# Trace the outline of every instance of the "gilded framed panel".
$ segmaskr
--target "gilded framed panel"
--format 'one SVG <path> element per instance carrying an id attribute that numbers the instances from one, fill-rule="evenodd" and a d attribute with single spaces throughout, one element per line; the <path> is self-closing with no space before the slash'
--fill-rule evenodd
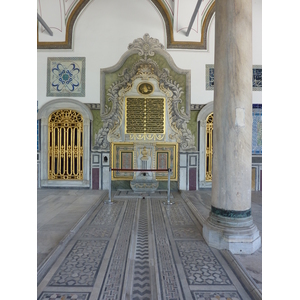
<path id="1" fill-rule="evenodd" d="M 156 169 L 166 169 L 171 168 L 171 174 L 170 179 L 173 181 L 177 181 L 178 175 L 178 144 L 176 143 L 159 143 L 155 145 L 156 159 Z M 168 180 L 168 173 L 166 172 L 156 172 L 156 179 L 159 180 Z"/>
<path id="2" fill-rule="evenodd" d="M 112 164 L 111 164 L 113 169 L 132 169 L 133 167 L 134 155 L 134 147 L 133 143 L 112 143 Z M 132 180 L 134 174 L 131 170 L 131 172 L 121 171 L 112 171 L 112 180 Z"/>
<path id="3" fill-rule="evenodd" d="M 144 98 L 138 97 L 128 97 L 125 101 L 125 134 L 134 134 L 137 136 L 145 136 L 153 134 L 160 135 L 165 134 L 165 113 L 166 109 L 165 105 L 165 98 L 161 97 L 150 97 Z"/>
<path id="4" fill-rule="evenodd" d="M 85 57 L 48 57 L 47 62 L 47 96 L 68 97 L 85 97 Z"/>

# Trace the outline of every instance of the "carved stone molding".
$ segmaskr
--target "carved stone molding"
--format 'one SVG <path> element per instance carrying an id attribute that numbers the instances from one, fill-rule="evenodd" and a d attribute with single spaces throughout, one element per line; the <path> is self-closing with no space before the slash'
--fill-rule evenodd
<path id="1" fill-rule="evenodd" d="M 134 81 L 137 79 L 147 80 L 152 79 L 158 83 L 159 89 L 166 96 L 169 114 L 168 117 L 173 133 L 170 134 L 170 139 L 176 140 L 181 146 L 181 150 L 196 150 L 194 137 L 189 129 L 187 129 L 187 124 L 190 118 L 190 71 L 180 69 L 176 66 L 171 57 L 164 49 L 163 45 L 156 39 L 150 37 L 149 34 L 145 34 L 143 37 L 135 40 L 128 46 L 128 50 L 122 57 L 117 65 L 107 69 L 101 70 L 101 117 L 103 121 L 103 126 L 95 137 L 95 149 L 108 149 L 110 140 L 120 139 L 120 131 L 123 115 L 123 103 L 126 93 L 132 89 Z M 157 54 L 162 56 L 167 60 L 170 69 L 178 73 L 186 76 L 185 96 L 186 106 L 179 109 L 179 106 L 182 102 L 183 87 L 172 79 L 169 68 L 161 68 L 152 58 Z M 105 76 L 120 69 L 123 65 L 126 59 L 135 53 L 142 57 L 129 68 L 126 68 L 118 75 L 120 79 L 112 83 L 108 89 L 107 95 L 102 95 L 105 88 Z M 111 102 L 111 107 L 105 104 Z"/>
<path id="2" fill-rule="evenodd" d="M 90 109 L 95 109 L 100 110 L 100 103 L 85 103 L 86 106 Z"/>
<path id="3" fill-rule="evenodd" d="M 206 104 L 191 104 L 190 107 L 190 111 L 198 111 L 202 109 L 205 105 Z M 95 109 L 100 110 L 100 103 L 85 103 L 85 105 L 89 107 L 91 109 Z"/>

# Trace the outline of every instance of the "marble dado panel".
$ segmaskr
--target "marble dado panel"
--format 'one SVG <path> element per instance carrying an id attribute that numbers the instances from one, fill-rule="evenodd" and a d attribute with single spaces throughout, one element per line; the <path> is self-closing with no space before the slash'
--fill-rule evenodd
<path id="1" fill-rule="evenodd" d="M 199 169 L 199 152 L 180 152 L 179 156 L 180 160 L 179 171 L 180 174 L 179 187 L 180 190 L 197 190 L 199 186 L 198 181 L 199 181 L 198 177 Z"/>
<path id="2" fill-rule="evenodd" d="M 110 153 L 108 152 L 96 152 L 92 151 L 91 154 L 91 188 L 94 189 L 101 189 L 99 190 L 105 189 L 109 189 L 109 171 L 110 157 Z"/>

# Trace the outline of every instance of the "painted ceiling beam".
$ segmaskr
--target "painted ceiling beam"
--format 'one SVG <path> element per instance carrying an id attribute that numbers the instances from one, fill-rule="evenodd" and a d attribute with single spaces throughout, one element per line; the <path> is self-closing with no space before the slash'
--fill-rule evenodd
<path id="1" fill-rule="evenodd" d="M 191 18 L 191 20 L 189 24 L 188 29 L 186 33 L 186 36 L 189 36 L 190 31 L 195 20 L 197 14 L 199 10 L 201 2 L 202 2 L 202 0 L 198 0 L 193 14 Z"/>
<path id="2" fill-rule="evenodd" d="M 37 14 L 37 18 L 38 20 L 46 30 L 49 34 L 51 36 L 53 36 L 53 32 L 52 31 L 48 26 L 46 23 L 39 14 L 38 12 Z"/>

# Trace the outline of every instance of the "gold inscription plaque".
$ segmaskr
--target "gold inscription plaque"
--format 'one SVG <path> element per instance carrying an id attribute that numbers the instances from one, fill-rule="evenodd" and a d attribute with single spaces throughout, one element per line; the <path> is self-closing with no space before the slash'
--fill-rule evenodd
<path id="1" fill-rule="evenodd" d="M 126 133 L 138 133 L 142 134 L 147 133 L 164 133 L 165 123 L 164 119 L 165 113 L 165 98 L 126 98 Z"/>

